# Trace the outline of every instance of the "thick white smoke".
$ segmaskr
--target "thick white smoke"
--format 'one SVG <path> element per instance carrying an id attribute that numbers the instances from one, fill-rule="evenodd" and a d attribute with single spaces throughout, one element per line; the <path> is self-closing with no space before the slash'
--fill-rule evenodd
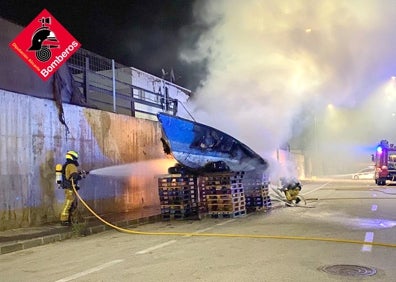
<path id="1" fill-rule="evenodd" d="M 394 74 L 396 54 L 394 50 L 396 34 L 394 23 L 396 18 L 396 1 L 388 0 L 243 0 L 196 1 L 194 14 L 198 25 L 208 27 L 206 32 L 202 33 L 194 48 L 186 49 L 182 54 L 182 59 L 192 64 L 206 62 L 208 71 L 206 79 L 196 92 L 192 102 L 195 109 L 194 115 L 199 122 L 208 124 L 232 135 L 264 156 L 292 138 L 293 126 L 316 126 L 315 132 L 316 138 L 320 138 L 322 130 L 326 132 L 326 138 L 334 138 L 334 142 L 356 142 L 353 136 L 361 134 L 352 132 L 345 126 L 360 120 L 356 111 L 363 111 L 364 101 Z M 324 124 L 313 124 L 324 119 L 327 110 L 326 106 L 331 103 L 336 109 L 344 109 L 337 126 L 337 130 L 342 130 L 342 134 L 329 136 Z M 372 139 L 362 143 L 375 142 L 383 137 L 370 134 Z M 357 126 L 352 126 L 353 130 L 359 130 Z M 367 127 L 360 130 L 367 131 Z"/>

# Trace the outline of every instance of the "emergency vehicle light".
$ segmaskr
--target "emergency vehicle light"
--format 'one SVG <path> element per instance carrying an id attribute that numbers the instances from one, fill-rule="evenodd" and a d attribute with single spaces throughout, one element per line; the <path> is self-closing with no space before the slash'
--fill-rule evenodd
<path id="1" fill-rule="evenodd" d="M 382 154 L 382 147 L 380 146 L 377 147 L 377 152 L 378 154 Z"/>

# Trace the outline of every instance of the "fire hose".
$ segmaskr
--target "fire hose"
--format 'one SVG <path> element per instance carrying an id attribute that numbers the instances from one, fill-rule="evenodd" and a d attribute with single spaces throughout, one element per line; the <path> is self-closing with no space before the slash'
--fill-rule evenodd
<path id="1" fill-rule="evenodd" d="M 396 244 L 385 243 L 379 242 L 368 242 L 357 240 L 353 240 L 334 238 L 314 237 L 292 236 L 274 235 L 252 234 L 240 234 L 218 233 L 202 233 L 174 232 L 153 232 L 137 231 L 124 228 L 115 225 L 107 221 L 97 214 L 82 198 L 79 194 L 76 188 L 73 179 L 72 184 L 73 190 L 76 195 L 82 204 L 99 220 L 106 225 L 118 231 L 125 233 L 139 235 L 156 235 L 167 236 L 202 237 L 234 238 L 244 238 L 267 239 L 296 240 L 305 241 L 319 241 L 326 242 L 343 243 L 364 245 L 368 245 L 384 247 L 396 248 Z"/>

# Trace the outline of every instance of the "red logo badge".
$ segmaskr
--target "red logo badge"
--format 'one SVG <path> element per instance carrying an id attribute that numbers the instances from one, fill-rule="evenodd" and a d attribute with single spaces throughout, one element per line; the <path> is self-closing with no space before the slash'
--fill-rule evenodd
<path id="1" fill-rule="evenodd" d="M 71 57 L 81 46 L 81 44 L 55 19 L 45 8 L 9 45 L 43 80 L 46 80 L 55 73 L 57 69 Z"/>

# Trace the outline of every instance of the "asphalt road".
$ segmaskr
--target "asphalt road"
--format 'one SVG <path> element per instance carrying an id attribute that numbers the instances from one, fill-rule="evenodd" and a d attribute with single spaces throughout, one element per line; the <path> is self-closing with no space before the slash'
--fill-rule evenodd
<path id="1" fill-rule="evenodd" d="M 72 239 L 56 243 L 0 256 L 0 281 L 185 281 L 362 281 L 396 281 L 396 271 L 394 258 L 396 257 L 396 214 L 393 209 L 396 198 L 396 186 L 377 187 L 370 181 L 327 180 L 305 183 L 302 192 L 311 208 L 297 207 L 285 207 L 274 202 L 274 208 L 270 213 L 258 212 L 242 218 L 226 219 L 216 219 L 208 218 L 198 221 L 182 221 L 162 222 L 145 225 L 132 230 L 137 231 L 161 233 L 163 235 L 140 235 L 124 233 L 113 230 L 90 236 Z"/>

